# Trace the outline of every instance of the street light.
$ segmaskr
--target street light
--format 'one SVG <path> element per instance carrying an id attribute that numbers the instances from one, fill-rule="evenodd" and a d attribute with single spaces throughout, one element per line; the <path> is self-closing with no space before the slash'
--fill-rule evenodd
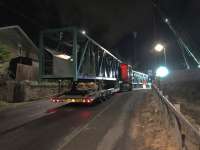
<path id="1" fill-rule="evenodd" d="M 86 33 L 86 31 L 85 30 L 81 30 L 81 32 L 84 36 Z"/>
<path id="2" fill-rule="evenodd" d="M 159 44 L 156 45 L 154 49 L 158 52 L 159 52 L 163 51 L 164 47 L 163 45 L 159 43 Z"/>
<path id="3" fill-rule="evenodd" d="M 162 78 L 166 77 L 169 73 L 169 71 L 166 66 L 160 66 L 156 71 L 156 76 Z"/>
<path id="4" fill-rule="evenodd" d="M 166 65 L 166 52 L 165 47 L 161 44 L 159 43 L 154 47 L 155 51 L 160 52 L 162 52 L 163 50 L 165 62 L 165 67 Z"/>
<path id="5" fill-rule="evenodd" d="M 166 17 L 164 21 L 167 23 L 169 23 L 169 19 L 167 18 Z"/>

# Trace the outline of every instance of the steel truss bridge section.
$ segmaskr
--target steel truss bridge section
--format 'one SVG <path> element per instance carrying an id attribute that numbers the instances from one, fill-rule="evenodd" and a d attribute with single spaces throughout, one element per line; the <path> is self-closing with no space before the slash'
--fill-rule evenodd
<path id="1" fill-rule="evenodd" d="M 80 29 L 74 28 L 62 28 L 58 29 L 50 29 L 42 31 L 40 35 L 40 61 L 39 65 L 40 71 L 40 78 L 47 79 L 73 79 L 74 81 L 79 80 L 85 79 L 98 80 L 109 80 L 114 81 L 119 78 L 119 66 L 121 61 L 110 52 L 103 47 L 90 37 L 87 35 L 82 33 Z"/>
<path id="2" fill-rule="evenodd" d="M 132 72 L 133 74 L 133 84 L 143 84 L 144 80 L 148 81 L 148 77 L 150 77 L 146 74 L 136 71 L 133 70 Z"/>

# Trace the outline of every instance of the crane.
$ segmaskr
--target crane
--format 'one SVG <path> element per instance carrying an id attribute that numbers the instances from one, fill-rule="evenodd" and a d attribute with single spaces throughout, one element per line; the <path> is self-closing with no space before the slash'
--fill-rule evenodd
<path id="1" fill-rule="evenodd" d="M 182 51 L 182 55 L 184 59 L 187 69 L 190 69 L 191 68 L 186 58 L 185 54 L 187 54 L 191 57 L 192 57 L 195 62 L 197 63 L 199 69 L 200 67 L 200 63 L 196 57 L 192 52 L 190 48 L 186 43 L 181 36 L 176 30 L 174 26 L 172 24 L 168 17 L 166 17 L 166 16 L 163 12 L 158 5 L 156 0 L 152 0 L 152 3 L 154 7 L 158 12 L 162 20 L 169 28 L 171 32 L 172 32 L 176 39 L 178 44 Z"/>

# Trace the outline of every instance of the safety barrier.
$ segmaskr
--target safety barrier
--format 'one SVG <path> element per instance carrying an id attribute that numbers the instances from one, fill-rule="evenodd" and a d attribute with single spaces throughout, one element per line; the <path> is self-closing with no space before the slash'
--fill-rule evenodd
<path id="1" fill-rule="evenodd" d="M 177 140 L 177 144 L 178 143 L 181 150 L 200 150 L 200 131 L 193 126 L 178 109 L 169 101 L 167 96 L 164 96 L 162 91 L 161 91 L 154 84 L 153 88 L 158 95 L 160 99 L 161 111 L 161 117 L 164 118 L 165 121 L 164 121 L 166 128 L 167 128 L 174 131 L 174 135 Z"/>

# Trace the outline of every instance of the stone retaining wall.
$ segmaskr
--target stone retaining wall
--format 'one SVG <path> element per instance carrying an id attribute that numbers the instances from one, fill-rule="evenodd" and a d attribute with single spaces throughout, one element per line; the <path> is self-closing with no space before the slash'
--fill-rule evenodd
<path id="1" fill-rule="evenodd" d="M 192 69 L 188 70 L 177 70 L 171 71 L 169 75 L 161 81 L 161 83 L 166 84 L 176 83 L 189 82 L 193 82 L 200 81 L 200 69 Z"/>
<path id="2" fill-rule="evenodd" d="M 43 83 L 36 82 L 22 81 L 6 81 L 0 83 L 0 100 L 6 101 L 9 102 L 18 102 L 35 100 L 51 96 L 52 95 L 57 94 L 59 89 L 59 84 L 57 83 L 47 83 L 49 82 Z M 65 84 L 60 90 L 60 92 L 65 91 L 67 87 Z"/>

